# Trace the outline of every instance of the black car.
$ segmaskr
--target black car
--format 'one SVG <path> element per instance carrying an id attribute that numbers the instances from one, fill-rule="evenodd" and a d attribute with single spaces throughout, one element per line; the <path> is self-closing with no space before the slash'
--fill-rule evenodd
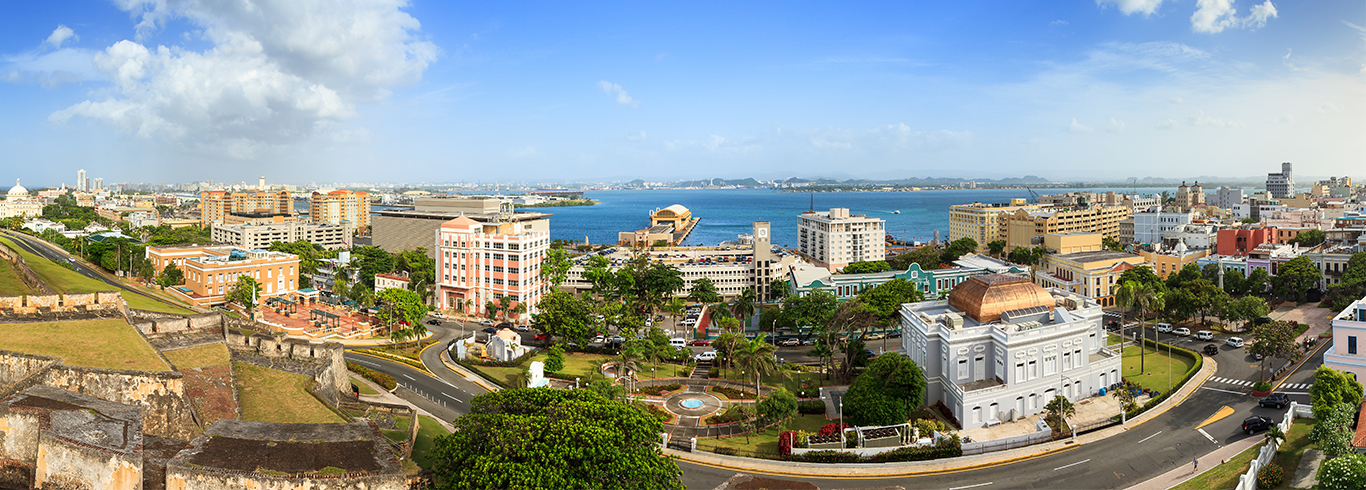
<path id="1" fill-rule="evenodd" d="M 509 329 L 514 328 L 512 324 L 508 322 L 504 322 L 496 325 L 496 328 L 499 329 L 507 328 Z"/>
<path id="2" fill-rule="evenodd" d="M 435 319 L 430 319 L 425 322 L 425 323 L 429 325 L 437 325 L 441 323 L 439 320 Z"/>
<path id="3" fill-rule="evenodd" d="M 1287 395 L 1283 393 L 1273 393 L 1259 400 L 1259 407 L 1273 407 L 1277 409 L 1281 409 L 1288 405 L 1290 402 Z"/>
<path id="4" fill-rule="evenodd" d="M 1242 427 L 1245 433 L 1250 434 L 1259 431 L 1265 430 L 1276 423 L 1270 418 L 1258 416 L 1253 416 L 1244 420 Z"/>
<path id="5" fill-rule="evenodd" d="M 899 332 L 893 332 L 887 335 L 887 338 L 891 339 L 900 338 L 902 337 L 902 333 L 898 331 Z"/>
<path id="6" fill-rule="evenodd" d="M 1214 344 L 1208 344 L 1203 348 L 1204 354 L 1211 356 L 1218 354 L 1219 350 L 1218 346 Z"/>
<path id="7" fill-rule="evenodd" d="M 487 327 L 483 329 L 482 330 L 482 331 L 489 334 L 493 334 L 497 332 L 497 329 L 493 327 Z"/>

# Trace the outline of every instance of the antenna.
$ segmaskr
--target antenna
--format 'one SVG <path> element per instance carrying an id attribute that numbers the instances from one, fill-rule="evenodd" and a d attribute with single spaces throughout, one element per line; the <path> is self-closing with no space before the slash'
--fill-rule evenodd
<path id="1" fill-rule="evenodd" d="M 810 204 L 811 202 L 809 209 L 810 212 L 814 212 L 814 193 L 813 191 L 809 193 L 810 197 Z"/>

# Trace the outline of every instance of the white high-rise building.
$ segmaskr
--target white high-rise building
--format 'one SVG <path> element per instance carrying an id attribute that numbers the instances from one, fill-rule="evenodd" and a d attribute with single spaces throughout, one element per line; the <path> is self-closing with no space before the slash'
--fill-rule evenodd
<path id="1" fill-rule="evenodd" d="M 1243 189 L 1239 188 L 1233 188 L 1226 186 L 1222 186 L 1217 191 L 1210 194 L 1210 199 L 1207 201 L 1209 205 L 1230 211 L 1233 207 L 1243 203 L 1244 197 Z"/>
<path id="2" fill-rule="evenodd" d="M 78 169 L 77 176 L 76 187 L 78 191 L 84 192 L 89 190 L 86 172 L 84 169 Z"/>
<path id="3" fill-rule="evenodd" d="M 104 178 L 94 178 L 92 183 L 91 190 L 96 191 L 103 190 L 104 186 Z"/>
<path id="4" fill-rule="evenodd" d="M 1274 198 L 1290 198 L 1295 196 L 1295 186 L 1292 175 L 1292 163 L 1288 162 L 1283 162 L 1281 173 L 1269 173 L 1266 182 L 1266 191 Z"/>
<path id="5" fill-rule="evenodd" d="M 885 231 L 884 220 L 863 215 L 851 215 L 848 208 L 833 208 L 828 212 L 806 212 L 799 216 L 798 227 L 799 252 L 804 255 L 814 264 L 834 271 L 852 262 L 885 260 Z"/>

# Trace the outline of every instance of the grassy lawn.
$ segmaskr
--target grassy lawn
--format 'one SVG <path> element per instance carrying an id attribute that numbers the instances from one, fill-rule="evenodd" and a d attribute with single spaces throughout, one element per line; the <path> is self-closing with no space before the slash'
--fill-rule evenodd
<path id="1" fill-rule="evenodd" d="M 352 384 L 358 388 L 360 393 L 364 395 L 378 395 L 379 393 L 357 376 L 352 375 L 350 378 Z"/>
<path id="2" fill-rule="evenodd" d="M 16 245 L 8 237 L 0 237 L 0 241 L 20 254 L 39 278 L 53 290 L 58 292 L 83 293 L 117 290 L 118 288 L 97 280 L 85 276 L 46 259 L 27 252 Z M 170 305 L 131 293 L 124 292 L 123 297 L 130 308 L 167 313 L 184 315 L 193 314 L 190 310 Z"/>
<path id="3" fill-rule="evenodd" d="M 132 326 L 121 319 L 102 319 L 77 321 L 41 323 L 0 324 L 0 349 L 35 354 L 63 357 L 68 365 L 113 369 L 156 371 L 167 371 L 168 367 L 155 352 L 137 333 Z"/>
<path id="4" fill-rule="evenodd" d="M 339 423 L 344 421 L 306 391 L 314 381 L 306 376 L 274 370 L 235 361 L 234 365 L 237 381 L 242 420 L 261 422 L 288 423 Z"/>
<path id="5" fill-rule="evenodd" d="M 436 420 L 426 416 L 419 416 L 419 427 L 412 455 L 412 459 L 421 466 L 425 468 L 431 468 L 434 456 L 432 453 L 436 438 L 450 433 Z"/>
<path id="6" fill-rule="evenodd" d="M 557 373 L 544 373 L 549 377 L 554 377 L 562 379 L 572 379 L 576 377 L 587 380 L 591 375 L 598 373 L 598 369 L 601 364 L 613 359 L 613 356 L 575 352 L 566 352 L 565 357 L 565 367 Z M 518 374 L 527 369 L 531 362 L 538 361 L 545 362 L 546 353 L 542 350 L 520 367 L 494 367 L 478 366 L 477 370 L 490 379 L 504 381 L 510 386 L 517 386 L 516 381 Z M 649 363 L 644 364 L 648 372 Z"/>
<path id="7" fill-rule="evenodd" d="M 121 281 L 127 286 L 153 295 L 181 307 L 185 307 L 188 312 L 183 314 L 193 314 L 194 312 L 190 311 L 186 303 L 182 300 L 156 287 L 148 287 L 138 283 L 125 280 Z M 162 305 L 165 307 L 171 307 L 168 305 Z"/>
<path id="8" fill-rule="evenodd" d="M 1159 351 L 1146 347 L 1146 368 L 1145 372 L 1140 372 L 1140 348 L 1136 345 L 1125 347 L 1123 353 L 1124 379 L 1138 384 L 1139 386 L 1164 392 L 1168 390 L 1168 374 L 1169 364 L 1171 372 L 1170 383 L 1177 383 L 1193 365 L 1193 360 L 1175 353 L 1169 357 L 1165 347 Z"/>
<path id="9" fill-rule="evenodd" d="M 230 360 L 226 345 L 219 343 L 162 352 L 178 368 L 183 370 L 229 363 Z"/>
<path id="10" fill-rule="evenodd" d="M 1123 338 L 1115 334 L 1107 334 L 1107 345 L 1116 345 L 1121 343 L 1125 340 Z"/>
<path id="11" fill-rule="evenodd" d="M 808 415 L 798 414 L 786 422 L 751 435 L 747 439 L 744 435 L 720 438 L 697 439 L 698 449 L 710 452 L 717 447 L 725 447 L 735 449 L 742 455 L 749 453 L 757 453 L 771 457 L 778 455 L 778 435 L 785 430 L 803 430 L 813 433 L 819 432 L 820 427 L 833 422 L 820 415 Z"/>
<path id="12" fill-rule="evenodd" d="M 800 392 L 804 390 L 808 392 L 806 396 L 813 397 L 818 395 L 822 382 L 826 385 L 834 384 L 833 380 L 822 381 L 821 374 L 814 372 L 797 372 L 789 370 L 778 370 L 780 371 L 762 377 L 762 384 L 773 387 L 783 387 L 794 394 L 800 396 Z M 738 369 L 721 369 L 721 377 L 726 379 L 743 382 L 752 386 L 754 379 L 752 375 L 742 375 Z M 802 388 L 803 381 L 807 384 L 808 388 Z"/>
<path id="13" fill-rule="evenodd" d="M 18 276 L 14 265 L 7 261 L 0 260 L 0 296 L 14 296 L 30 294 L 32 291 Z"/>
<path id="14" fill-rule="evenodd" d="M 1264 443 L 1259 443 L 1224 464 L 1220 464 L 1203 474 L 1174 487 L 1173 490 L 1196 490 L 1232 488 L 1236 486 L 1239 476 L 1247 472 L 1251 460 L 1256 457 Z M 1311 448 L 1312 444 L 1308 439 L 1308 435 L 1316 423 L 1315 419 L 1296 419 L 1287 435 L 1287 439 L 1283 441 L 1274 459 L 1274 463 L 1282 467 L 1286 476 L 1279 488 L 1288 488 L 1293 478 L 1305 450 Z"/>

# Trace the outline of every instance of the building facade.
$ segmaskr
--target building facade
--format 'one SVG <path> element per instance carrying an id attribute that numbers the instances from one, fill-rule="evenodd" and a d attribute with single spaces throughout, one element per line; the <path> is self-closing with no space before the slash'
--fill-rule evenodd
<path id="1" fill-rule="evenodd" d="M 1087 297 L 1106 307 L 1112 306 L 1116 304 L 1113 292 L 1119 277 L 1124 271 L 1136 267 L 1148 266 L 1146 260 L 1141 256 L 1124 252 L 1102 250 L 1059 254 L 1047 254 L 1040 263 L 1034 276 L 1035 281 L 1041 286 L 1058 289 Z"/>
<path id="2" fill-rule="evenodd" d="M 1183 210 L 1188 211 L 1198 206 L 1205 204 L 1205 195 L 1202 188 L 1197 182 L 1192 186 L 1186 186 L 1184 182 L 1177 189 L 1175 197 L 1175 205 L 1179 207 Z"/>
<path id="3" fill-rule="evenodd" d="M 1194 218 L 1194 213 L 1187 211 L 1165 211 L 1155 207 L 1134 213 L 1134 243 L 1143 244 L 1161 244 L 1168 231 L 1179 226 L 1191 223 Z"/>
<path id="4" fill-rule="evenodd" d="M 1087 208 L 1073 209 L 1058 208 L 1033 211 L 1018 210 L 1011 214 L 1004 214 L 998 218 L 999 235 L 1005 238 L 1007 252 L 1016 248 L 1028 248 L 1037 245 L 1036 241 L 1049 234 L 1071 233 L 1075 232 L 1098 233 L 1106 237 L 1118 239 L 1120 222 L 1130 216 L 1132 212 L 1128 206 L 1092 206 Z"/>
<path id="5" fill-rule="evenodd" d="M 20 180 L 16 178 L 16 185 L 9 190 L 6 195 L 6 199 L 0 202 L 0 218 L 19 217 L 38 217 L 42 215 L 42 204 L 40 200 L 32 197 L 24 186 L 20 185 Z"/>
<path id="6" fill-rule="evenodd" d="M 1218 255 L 1227 256 L 1245 256 L 1264 243 L 1277 243 L 1276 229 L 1272 227 L 1259 228 L 1225 229 L 1217 231 L 1216 250 Z"/>
<path id="7" fill-rule="evenodd" d="M 805 212 L 798 217 L 798 251 L 814 264 L 833 271 L 855 262 L 885 260 L 885 232 L 884 220 L 863 215 L 854 215 L 846 208 L 833 208 L 826 212 Z"/>
<path id="8" fill-rule="evenodd" d="M 462 311 L 475 314 L 488 313 L 487 303 L 509 298 L 511 308 L 521 303 L 525 308 L 525 315 L 537 313 L 536 305 L 547 290 L 546 282 L 541 278 L 541 265 L 550 245 L 549 224 L 545 223 L 541 226 L 522 221 L 484 223 L 462 216 L 444 222 L 434 235 L 435 241 L 433 249 L 437 251 L 436 265 L 438 308 L 448 311 Z"/>
<path id="9" fill-rule="evenodd" d="M 336 224 L 291 222 L 238 224 L 232 225 L 214 224 L 211 231 L 211 237 L 215 242 L 235 245 L 247 249 L 266 249 L 274 242 L 290 243 L 303 240 L 330 250 L 351 249 L 353 232 L 350 223 Z"/>
<path id="10" fill-rule="evenodd" d="M 1347 373 L 1355 379 L 1360 380 L 1366 379 L 1366 345 L 1362 345 L 1366 338 L 1366 297 L 1353 303 L 1333 317 L 1332 324 L 1333 344 L 1331 350 L 1323 354 L 1323 365 Z"/>
<path id="11" fill-rule="evenodd" d="M 231 193 L 219 190 L 202 192 L 200 202 L 201 226 L 210 227 L 215 223 L 231 224 L 231 216 L 265 217 L 281 215 L 290 217 L 294 214 L 292 197 L 288 191 L 269 192 L 261 191 Z"/>
<path id="12" fill-rule="evenodd" d="M 854 274 L 831 274 L 825 268 L 797 265 L 793 265 L 790 294 L 804 296 L 818 290 L 833 294 L 839 302 L 855 297 L 863 291 L 897 279 L 904 280 L 912 284 L 928 298 L 944 298 L 952 288 L 972 277 L 983 275 L 1006 273 L 1028 275 L 1029 267 L 1004 262 L 986 256 L 973 254 L 970 260 L 956 260 L 957 267 L 928 270 L 923 270 L 918 263 L 912 263 L 906 271 L 889 271 L 878 273 Z"/>
<path id="13" fill-rule="evenodd" d="M 340 189 L 325 193 L 315 192 L 311 194 L 310 205 L 310 218 L 312 222 L 339 225 L 345 223 L 350 223 L 353 230 L 366 231 L 371 226 L 369 193 L 365 191 L 352 191 L 344 189 Z"/>
<path id="14" fill-rule="evenodd" d="M 977 253 L 984 253 L 988 251 L 988 244 L 993 241 L 1002 239 L 998 218 L 1004 213 L 1014 213 L 1021 210 L 1028 211 L 1042 210 L 1044 206 L 1036 204 L 1026 204 L 1026 199 L 1013 199 L 1008 203 L 985 204 L 978 202 L 960 205 L 954 205 L 950 207 L 950 223 L 949 242 L 963 238 L 971 238 L 978 244 Z"/>
<path id="15" fill-rule="evenodd" d="M 1293 165 L 1289 162 L 1285 162 L 1281 164 L 1282 170 L 1278 173 L 1269 173 L 1266 182 L 1266 191 L 1274 198 L 1289 198 L 1295 196 L 1295 184 L 1293 179 L 1292 170 Z"/>
<path id="16" fill-rule="evenodd" d="M 250 276 L 260 285 L 257 303 L 261 304 L 268 297 L 292 297 L 298 292 L 299 258 L 292 254 L 259 250 L 249 250 L 232 246 L 149 246 L 144 254 L 159 275 L 169 264 L 174 263 L 184 274 L 184 284 L 166 290 L 198 306 L 205 307 L 227 303 L 226 295 L 230 293 L 241 276 Z"/>
<path id="17" fill-rule="evenodd" d="M 514 221 L 530 226 L 533 231 L 549 233 L 551 214 L 529 211 L 514 211 L 509 204 L 505 204 L 496 199 L 417 198 L 413 210 L 388 210 L 375 213 L 371 235 L 373 245 L 392 253 L 424 248 L 430 258 L 436 258 L 436 249 L 432 247 L 432 237 L 436 235 L 442 224 L 457 217 L 463 216 L 481 223 L 510 222 Z"/>
<path id="18" fill-rule="evenodd" d="M 1208 204 L 1226 210 L 1232 210 L 1234 206 L 1242 204 L 1244 200 L 1244 191 L 1240 188 L 1233 188 L 1226 186 L 1222 186 L 1211 194 Z"/>
<path id="19" fill-rule="evenodd" d="M 944 403 L 965 428 L 974 428 L 999 421 L 1010 421 L 1042 412 L 1044 406 L 1058 394 L 1074 402 L 1099 394 L 1099 390 L 1120 382 L 1121 356 L 1106 346 L 1106 335 L 1102 327 L 1103 310 L 1098 303 L 1058 289 L 1046 290 L 1020 276 L 1005 274 L 974 277 L 954 287 L 947 301 L 932 301 L 903 305 L 900 316 L 904 352 L 922 368 L 927 381 L 926 404 Z"/>

